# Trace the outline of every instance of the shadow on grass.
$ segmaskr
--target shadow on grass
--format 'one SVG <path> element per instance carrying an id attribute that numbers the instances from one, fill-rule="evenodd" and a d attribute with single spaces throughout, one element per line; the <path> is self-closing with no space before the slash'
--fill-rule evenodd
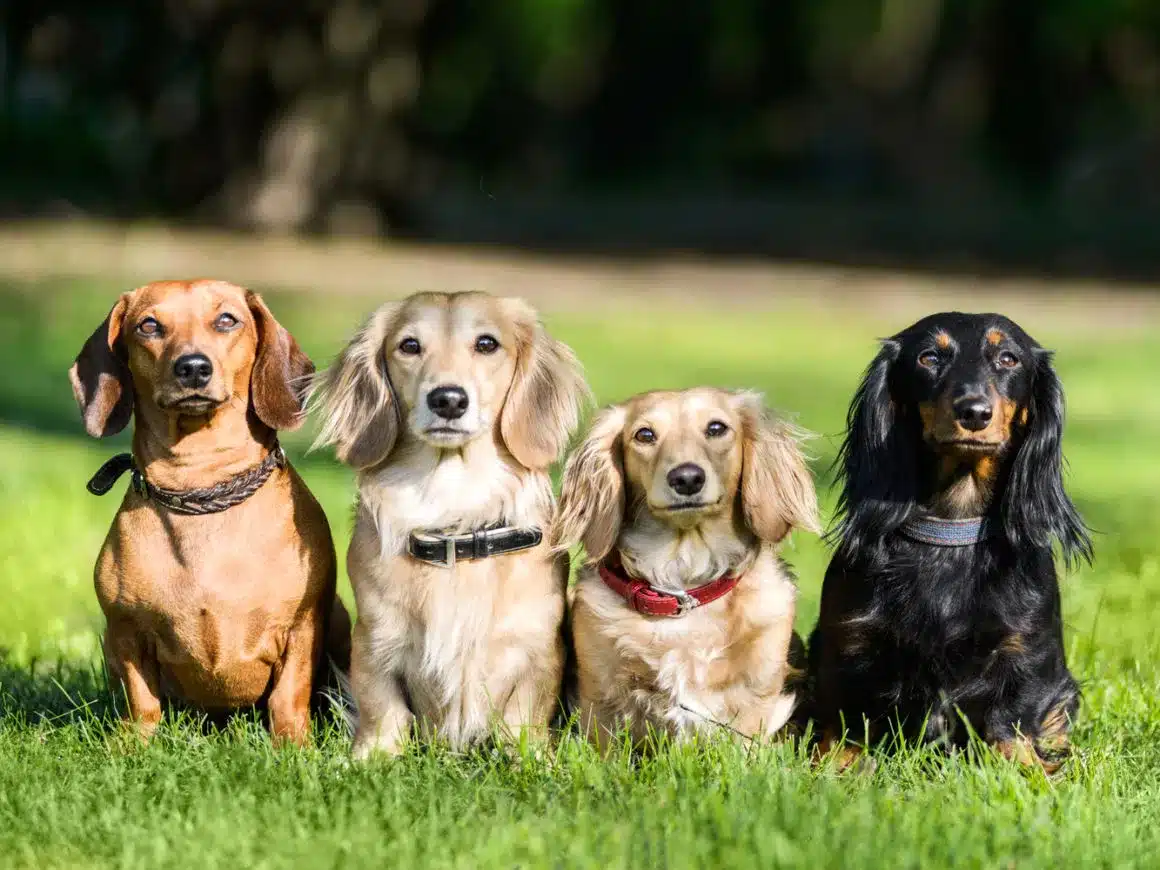
<path id="1" fill-rule="evenodd" d="M 15 664 L 7 649 L 0 647 L 0 724 L 13 724 L 19 727 L 47 727 L 51 729 L 80 725 L 99 734 L 111 733 L 119 729 L 125 701 L 111 686 L 101 662 L 73 662 L 61 659 L 49 663 L 34 661 L 27 665 Z M 268 728 L 264 705 L 214 713 L 207 713 L 177 703 L 163 702 L 163 721 L 204 737 L 233 731 L 239 725 L 243 730 Z M 317 733 L 343 732 L 345 727 L 341 714 L 327 695 L 336 691 L 329 683 L 316 692 L 311 705 L 313 727 Z"/>
<path id="2" fill-rule="evenodd" d="M 96 663 L 79 663 L 60 660 L 50 663 L 34 661 L 27 665 L 14 664 L 6 649 L 0 647 L 0 720 L 14 720 L 29 724 L 65 725 L 79 721 L 112 721 L 115 713 L 114 698 L 102 667 Z"/>

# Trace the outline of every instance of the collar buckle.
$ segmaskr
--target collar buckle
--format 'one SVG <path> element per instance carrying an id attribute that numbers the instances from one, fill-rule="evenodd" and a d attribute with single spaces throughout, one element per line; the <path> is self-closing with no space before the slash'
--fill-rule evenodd
<path id="1" fill-rule="evenodd" d="M 444 538 L 445 552 L 445 564 L 447 569 L 454 569 L 456 562 L 456 537 L 450 535 Z"/>
<path id="2" fill-rule="evenodd" d="M 684 616 L 694 609 L 699 606 L 701 602 L 695 597 L 682 590 L 675 590 L 673 591 L 665 590 L 664 593 L 670 595 L 677 600 L 678 604 L 677 612 L 671 615 L 671 618 L 679 618 Z"/>

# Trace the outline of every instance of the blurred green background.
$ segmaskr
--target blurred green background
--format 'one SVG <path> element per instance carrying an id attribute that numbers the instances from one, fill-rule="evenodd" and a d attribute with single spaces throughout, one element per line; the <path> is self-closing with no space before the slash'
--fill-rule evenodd
<path id="1" fill-rule="evenodd" d="M 7 0 L 0 9 L 0 207 L 12 214 L 158 216 L 237 227 L 594 249 L 689 248 L 857 263 L 908 263 L 977 268 L 984 264 L 1119 274 L 1154 272 L 1160 195 L 1160 6 L 1146 0 L 1054 0 L 1016 4 L 994 0 L 406 0 L 57 0 Z"/>

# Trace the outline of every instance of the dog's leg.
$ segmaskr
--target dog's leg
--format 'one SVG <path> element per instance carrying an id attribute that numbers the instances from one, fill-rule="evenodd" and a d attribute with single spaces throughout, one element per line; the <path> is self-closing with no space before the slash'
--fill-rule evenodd
<path id="1" fill-rule="evenodd" d="M 268 701 L 268 708 L 271 733 L 276 742 L 288 741 L 297 745 L 304 745 L 308 740 L 310 728 L 310 700 L 313 687 L 313 679 L 321 652 L 324 635 L 322 620 L 328 618 L 330 614 L 319 614 L 316 609 L 301 623 L 291 628 L 286 643 L 281 665 L 275 676 Z"/>
<path id="2" fill-rule="evenodd" d="M 1048 776 L 1052 776 L 1060 771 L 1069 754 L 1066 734 L 1062 735 L 1047 750 L 1040 742 L 1020 734 L 1012 737 L 991 741 L 992 748 L 1001 756 L 1022 766 L 1032 768 L 1038 767 Z"/>
<path id="3" fill-rule="evenodd" d="M 144 740 L 150 738 L 159 725 L 162 714 L 160 691 L 159 667 L 155 656 L 147 649 L 142 637 L 133 626 L 124 623 L 109 621 L 104 642 L 105 657 L 109 671 L 120 683 L 129 707 L 127 719 Z"/>
<path id="4" fill-rule="evenodd" d="M 414 716 L 408 708 L 399 677 L 395 674 L 374 675 L 374 685 L 367 685 L 368 681 L 358 678 L 360 668 L 354 663 L 352 670 L 354 677 L 353 686 L 358 705 L 358 724 L 353 745 L 353 754 L 356 759 L 365 759 L 376 753 L 396 755 L 400 753 L 414 723 Z"/>
<path id="5" fill-rule="evenodd" d="M 501 711 L 501 719 L 508 738 L 517 743 L 523 734 L 534 742 L 538 743 L 546 741 L 549 731 L 549 723 L 554 713 L 558 701 L 557 688 L 560 684 L 560 674 L 554 671 L 549 673 L 533 670 L 529 670 L 519 677 L 512 687 Z"/>
<path id="6" fill-rule="evenodd" d="M 1048 775 L 1053 775 L 1061 769 L 1071 754 L 1070 734 L 1071 720 L 1077 711 L 1078 705 L 1077 694 L 1069 692 L 1051 707 L 1040 723 L 1034 744 L 1039 762 Z"/>
<path id="7" fill-rule="evenodd" d="M 783 692 L 768 698 L 762 702 L 747 705 L 743 713 L 727 724 L 739 735 L 765 740 L 771 739 L 781 731 L 789 720 L 797 704 L 797 695 L 792 692 Z"/>
<path id="8" fill-rule="evenodd" d="M 1049 777 L 1060 771 L 1070 755 L 1070 722 L 1078 707 L 1078 691 L 1069 675 L 1062 683 L 1043 715 L 1037 712 L 1044 708 L 1035 684 L 1020 687 L 1027 700 L 1020 705 L 1025 712 L 1021 715 L 1015 712 L 1017 705 L 1000 705 L 989 713 L 985 739 L 1003 757 L 1029 767 L 1040 767 Z"/>
<path id="9" fill-rule="evenodd" d="M 351 666 L 352 689 L 357 709 L 357 724 L 352 753 L 356 759 L 365 759 L 375 753 L 398 755 L 414 723 L 414 717 L 408 706 L 401 678 L 388 664 L 375 660 L 372 650 L 372 642 L 364 621 L 360 618 L 355 626 L 352 649 Z"/>
<path id="10" fill-rule="evenodd" d="M 842 743 L 833 730 L 826 730 L 813 749 L 812 765 L 817 766 L 837 747 L 839 747 L 834 760 L 837 772 L 843 773 L 867 761 L 866 770 L 873 770 L 873 761 L 870 757 L 865 755 L 862 747 L 853 743 Z"/>
<path id="11" fill-rule="evenodd" d="M 791 660 L 791 655 L 797 661 L 801 659 L 800 641 L 793 629 L 793 611 L 791 607 L 782 619 L 774 621 L 764 630 L 762 642 L 750 645 L 746 654 L 731 663 L 738 673 L 745 674 L 746 681 L 743 693 L 732 707 L 739 712 L 732 720 L 721 724 L 727 725 L 735 732 L 748 737 L 762 739 L 771 738 L 786 725 L 800 700 L 799 694 L 791 687 L 802 681 L 802 674 Z"/>

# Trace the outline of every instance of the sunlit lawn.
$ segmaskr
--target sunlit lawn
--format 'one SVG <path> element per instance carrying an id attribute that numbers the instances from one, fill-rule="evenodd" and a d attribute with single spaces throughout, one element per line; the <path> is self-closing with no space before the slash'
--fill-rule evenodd
<path id="1" fill-rule="evenodd" d="M 1069 655 L 1086 693 L 1076 735 L 1078 756 L 1066 775 L 1052 784 L 997 762 L 912 753 L 884 761 L 870 777 L 843 777 L 815 771 L 788 747 L 742 750 L 724 744 L 670 751 L 645 761 L 600 761 L 572 739 L 546 755 L 515 760 L 421 752 L 393 764 L 348 767 L 345 736 L 326 728 L 314 750 L 273 752 L 259 726 L 244 722 L 209 737 L 188 723 L 171 723 L 149 749 L 130 748 L 112 737 L 98 656 L 100 621 L 91 585 L 91 565 L 120 497 L 94 498 L 83 489 L 88 476 L 126 440 L 100 444 L 82 436 L 65 373 L 80 344 L 111 306 L 119 287 L 72 284 L 0 287 L 0 617 L 0 866 L 464 866 L 800 866 L 807 867 L 1018 866 L 1148 866 L 1160 849 L 1154 818 L 1160 813 L 1160 708 L 1154 616 L 1160 603 L 1160 392 L 1155 386 L 1157 325 L 1145 325 L 1094 341 L 1092 330 L 1024 319 L 1022 325 L 1055 350 L 1071 408 L 1066 442 L 1072 494 L 1097 534 L 1097 564 L 1065 578 L 1063 588 Z M 608 319 L 596 307 L 580 315 L 548 317 L 550 327 L 575 348 L 602 403 L 645 389 L 706 383 L 755 388 L 820 436 L 811 445 L 827 515 L 833 503 L 827 473 L 852 389 L 879 336 L 905 325 L 857 310 L 747 314 L 668 310 Z M 375 301 L 361 298 L 266 294 L 276 313 L 320 364 L 331 357 Z M 352 477 L 323 455 L 303 457 L 307 431 L 285 439 L 293 458 L 328 511 L 342 555 L 349 529 Z M 826 554 L 819 540 L 799 535 L 785 552 L 800 577 L 799 629 L 812 625 Z"/>

